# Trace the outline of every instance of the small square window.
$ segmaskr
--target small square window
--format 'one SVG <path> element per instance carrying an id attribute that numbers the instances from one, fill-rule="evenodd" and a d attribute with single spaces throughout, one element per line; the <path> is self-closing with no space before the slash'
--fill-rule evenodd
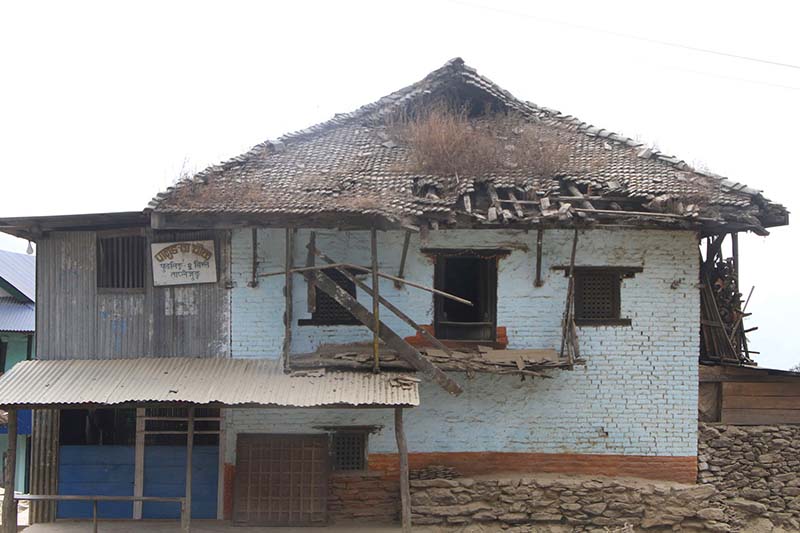
<path id="1" fill-rule="evenodd" d="M 575 288 L 574 299 L 576 325 L 627 325 L 631 323 L 630 319 L 621 317 L 621 280 L 624 275 L 631 275 L 622 270 L 584 267 L 586 268 L 575 268 Z"/>
<path id="2" fill-rule="evenodd" d="M 330 447 L 332 459 L 332 467 L 334 471 L 362 471 L 367 469 L 367 444 L 368 436 L 367 432 L 361 431 L 339 431 L 331 434 L 331 443 Z"/>
<path id="3" fill-rule="evenodd" d="M 147 263 L 146 240 L 145 236 L 133 235 L 97 238 L 97 287 L 101 289 L 143 289 L 145 285 L 145 271 Z"/>
<path id="4" fill-rule="evenodd" d="M 352 314 L 332 297 L 318 288 L 315 292 L 315 308 L 310 319 L 299 319 L 298 325 L 356 325 L 361 324 Z M 348 278 L 336 268 L 322 270 L 322 272 L 354 298 L 356 297 L 356 286 L 354 282 Z"/>

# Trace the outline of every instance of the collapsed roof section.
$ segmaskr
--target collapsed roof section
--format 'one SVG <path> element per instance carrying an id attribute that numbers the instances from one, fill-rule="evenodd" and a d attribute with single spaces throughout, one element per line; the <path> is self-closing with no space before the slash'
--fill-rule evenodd
<path id="1" fill-rule="evenodd" d="M 789 223 L 787 209 L 764 198 L 760 192 L 721 177 L 693 169 L 682 160 L 664 155 L 638 142 L 580 121 L 576 118 L 516 98 L 456 58 L 414 84 L 348 114 L 341 114 L 316 126 L 256 145 L 248 152 L 203 171 L 158 195 L 149 206 L 167 228 L 172 221 L 213 214 L 263 224 L 312 226 L 423 225 L 466 227 L 509 224 L 526 225 L 542 224 L 569 225 L 574 221 L 627 223 L 640 226 L 672 226 L 700 228 L 706 233 L 745 230 L 766 233 L 765 228 Z M 414 167 L 412 149 L 391 133 L 390 118 L 444 101 L 470 109 L 471 121 L 514 120 L 553 132 L 566 156 L 558 171 L 546 176 L 526 166 L 505 166 L 474 176 L 435 175 Z M 514 150 L 514 136 L 502 139 Z"/>

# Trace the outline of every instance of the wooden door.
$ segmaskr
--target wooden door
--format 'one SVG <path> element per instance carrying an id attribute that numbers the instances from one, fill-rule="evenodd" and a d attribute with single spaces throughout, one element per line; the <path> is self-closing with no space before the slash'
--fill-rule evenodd
<path id="1" fill-rule="evenodd" d="M 327 505 L 329 460 L 327 435 L 295 435 L 239 434 L 237 438 L 237 454 L 233 519 L 235 524 L 276 526 L 281 525 L 316 525 L 325 524 L 327 520 Z"/>

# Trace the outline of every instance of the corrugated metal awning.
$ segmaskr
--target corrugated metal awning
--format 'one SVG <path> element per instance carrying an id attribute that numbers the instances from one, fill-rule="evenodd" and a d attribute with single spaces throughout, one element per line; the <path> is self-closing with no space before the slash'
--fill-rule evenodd
<path id="1" fill-rule="evenodd" d="M 389 373 L 316 371 L 285 374 L 279 361 L 262 359 L 196 358 L 135 358 L 96 360 L 37 360 L 20 362 L 0 378 L 0 405 L 34 407 L 82 404 L 111 405 L 158 402 L 183 402 L 201 404 L 282 406 L 287 407 L 310 407 L 336 405 L 365 406 L 419 405 L 418 380 L 408 373 Z"/>

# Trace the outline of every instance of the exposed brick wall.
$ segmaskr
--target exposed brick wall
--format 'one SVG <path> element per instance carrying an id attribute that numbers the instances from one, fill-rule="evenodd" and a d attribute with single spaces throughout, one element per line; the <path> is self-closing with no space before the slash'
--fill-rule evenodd
<path id="1" fill-rule="evenodd" d="M 512 376 L 480 375 L 469 381 L 463 374 L 455 375 L 466 391 L 459 397 L 452 397 L 430 382 L 421 384 L 422 405 L 406 413 L 408 446 L 412 453 L 457 452 L 497 452 L 696 457 L 697 364 L 699 331 L 699 293 L 696 285 L 698 264 L 696 235 L 686 231 L 588 230 L 580 233 L 576 264 L 586 266 L 642 266 L 644 271 L 622 282 L 622 315 L 632 320 L 631 327 L 579 327 L 581 350 L 587 363 L 572 370 L 549 371 L 550 379 L 521 380 Z M 433 278 L 432 260 L 418 252 L 421 247 L 488 247 L 512 249 L 510 255 L 500 260 L 498 272 L 498 323 L 506 326 L 509 348 L 557 348 L 567 282 L 562 272 L 550 268 L 569 263 L 572 231 L 546 230 L 543 254 L 544 287 L 534 287 L 536 234 L 507 230 L 479 231 L 432 231 L 425 243 L 413 236 L 406 271 L 408 279 L 430 285 Z M 257 288 L 246 287 L 251 275 L 250 230 L 233 231 L 232 352 L 234 357 L 279 357 L 283 334 L 282 277 L 261 278 Z M 226 420 L 228 462 L 234 463 L 236 432 L 319 432 L 315 427 L 337 425 L 379 425 L 385 428 L 369 438 L 371 453 L 395 453 L 390 409 L 232 410 Z M 292 350 L 297 353 L 311 350 L 320 344 L 372 339 L 366 328 L 358 326 L 294 327 Z M 368 264 L 368 232 L 335 233 L 323 231 L 316 236 L 319 247 L 338 260 Z M 432 295 L 415 289 L 395 289 L 391 281 L 381 284 L 381 293 L 421 324 L 432 323 Z M 264 272 L 282 270 L 283 230 L 259 230 L 259 271 Z M 396 271 L 402 247 L 403 232 L 379 233 L 380 264 L 383 271 Z M 295 277 L 295 319 L 307 317 L 305 283 Z M 381 317 L 402 336 L 415 333 L 384 309 Z M 298 231 L 295 263 L 304 263 L 307 231 Z"/>

